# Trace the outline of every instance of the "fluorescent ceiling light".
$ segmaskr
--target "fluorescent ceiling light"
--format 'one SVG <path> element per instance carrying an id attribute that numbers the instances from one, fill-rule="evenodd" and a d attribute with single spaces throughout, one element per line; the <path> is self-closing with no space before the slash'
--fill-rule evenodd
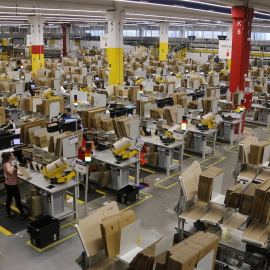
<path id="1" fill-rule="evenodd" d="M 96 13 L 106 13 L 106 11 L 94 10 L 85 10 L 73 9 L 69 9 L 47 8 L 30 7 L 26 7 L 14 6 L 15 7 L 7 6 L 0 6 L 0 8 L 7 9 L 14 9 L 18 10 L 18 9 L 35 10 L 43 10 L 58 11 L 62 11 L 79 12 Z"/>
<path id="2" fill-rule="evenodd" d="M 231 9 L 231 7 L 229 6 L 216 4 L 212 3 L 199 1 L 191 0 L 182 0 L 180 1 L 189 2 L 196 3 L 204 5 L 207 5 L 219 7 Z"/>

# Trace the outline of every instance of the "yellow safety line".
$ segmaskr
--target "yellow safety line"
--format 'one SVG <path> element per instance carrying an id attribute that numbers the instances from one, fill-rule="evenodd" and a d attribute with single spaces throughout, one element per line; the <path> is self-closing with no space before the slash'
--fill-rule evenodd
<path id="1" fill-rule="evenodd" d="M 1 226 L 0 227 L 0 232 L 1 232 L 7 236 L 8 236 L 12 235 L 12 233 Z"/>
<path id="2" fill-rule="evenodd" d="M 223 156 L 214 155 L 216 156 L 213 156 L 199 163 L 201 164 L 206 161 L 212 158 L 219 157 L 223 158 L 221 159 L 220 159 L 217 161 L 206 167 L 201 165 L 201 167 L 206 168 L 206 169 L 209 168 L 214 165 L 227 158 Z"/>
<path id="3" fill-rule="evenodd" d="M 68 239 L 76 235 L 77 233 L 77 232 L 65 238 L 53 243 L 53 244 L 50 245 L 45 247 L 46 248 L 41 249 L 36 247 L 31 244 L 31 241 L 28 241 L 27 244 L 34 248 L 40 252 L 41 252 L 51 247 Z M 77 221 L 79 221 L 82 219 L 77 219 L 73 221 L 72 221 L 69 223 L 65 224 L 59 228 L 61 229 L 65 227 L 70 225 L 71 226 L 75 227 L 75 225 L 73 223 Z"/>
<path id="4" fill-rule="evenodd" d="M 243 127 L 245 128 L 243 129 L 251 129 L 252 131 L 252 128 Z"/>
<path id="5" fill-rule="evenodd" d="M 142 168 L 141 169 L 143 170 L 151 173 L 154 174 L 155 172 L 148 169 Z M 130 165 L 131 167 L 135 167 L 135 165 Z"/>
<path id="6" fill-rule="evenodd" d="M 31 244 L 31 241 L 28 241 L 27 244 L 32 247 L 36 249 L 37 251 L 41 252 L 47 249 L 60 243 L 78 234 L 77 233 L 77 232 L 65 238 L 53 243 L 53 244 L 50 245 L 45 247 L 46 248 L 41 249 L 36 247 Z"/>
<path id="7" fill-rule="evenodd" d="M 148 198 L 144 198 L 140 201 L 136 203 L 121 210 L 120 212 L 122 212 L 128 209 L 129 209 L 134 206 L 140 204 L 140 203 L 153 197 L 152 195 L 145 193 L 141 191 L 140 192 L 140 193 L 145 194 L 149 197 Z"/>
<path id="8" fill-rule="evenodd" d="M 11 209 L 19 213 L 21 212 L 15 207 L 11 205 Z M 33 217 L 31 216 L 30 216 L 27 218 L 33 221 L 37 220 Z M 6 205 L 6 203 L 4 203 L 2 204 Z"/>
<path id="9" fill-rule="evenodd" d="M 80 204 L 84 204 L 84 202 L 78 199 L 77 198 L 77 202 Z M 67 199 L 69 199 L 74 198 L 70 195 L 66 194 Z"/>
<path id="10" fill-rule="evenodd" d="M 227 151 L 234 153 L 237 153 L 237 151 L 231 151 L 232 148 L 237 147 L 238 144 L 235 145 L 231 147 L 226 150 Z"/>
<path id="11" fill-rule="evenodd" d="M 163 180 L 160 181 L 154 184 L 156 186 L 160 187 L 164 189 L 167 189 L 177 184 L 178 182 L 178 181 L 174 183 L 169 186 L 166 187 L 158 184 L 173 177 L 181 173 L 179 172 L 175 174 L 163 179 Z"/>
<path id="12" fill-rule="evenodd" d="M 105 196 L 107 194 L 104 192 L 96 189 L 95 191 L 98 193 L 99 193 Z"/>
<path id="13" fill-rule="evenodd" d="M 179 162 L 179 160 L 173 159 L 174 162 Z"/>
<path id="14" fill-rule="evenodd" d="M 183 155 L 187 156 L 192 157 L 192 155 L 186 154 Z"/>
<path id="15" fill-rule="evenodd" d="M 214 142 L 211 140 L 207 140 L 207 142 Z M 221 143 L 216 141 L 215 143 L 217 144 L 221 144 Z"/>
<path id="16" fill-rule="evenodd" d="M 135 179 L 135 177 L 131 176 L 128 177 L 133 180 Z"/>
<path id="17" fill-rule="evenodd" d="M 266 132 L 270 131 L 270 128 L 267 129 L 263 131 L 267 131 Z"/>
<path id="18" fill-rule="evenodd" d="M 71 223 L 64 224 L 64 225 L 60 227 L 60 229 L 73 224 L 73 223 L 81 220 L 82 219 L 76 219 L 76 220 L 69 222 Z"/>

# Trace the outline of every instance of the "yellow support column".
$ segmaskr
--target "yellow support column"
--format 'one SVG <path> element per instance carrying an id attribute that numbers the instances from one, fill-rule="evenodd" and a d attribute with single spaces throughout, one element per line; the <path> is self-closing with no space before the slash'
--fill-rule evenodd
<path id="1" fill-rule="evenodd" d="M 123 85 L 123 22 L 125 15 L 122 11 L 117 9 L 116 11 L 107 11 L 106 16 L 108 20 L 108 47 L 106 50 L 108 54 L 108 67 L 110 72 L 109 77 L 109 85 Z"/>
<path id="2" fill-rule="evenodd" d="M 168 51 L 168 32 L 169 24 L 167 23 L 161 23 L 159 24 L 160 30 L 160 35 L 159 52 L 159 61 L 165 60 L 167 59 Z"/>
<path id="3" fill-rule="evenodd" d="M 231 59 L 228 59 L 228 64 L 227 69 L 229 69 L 230 71 L 231 67 Z"/>

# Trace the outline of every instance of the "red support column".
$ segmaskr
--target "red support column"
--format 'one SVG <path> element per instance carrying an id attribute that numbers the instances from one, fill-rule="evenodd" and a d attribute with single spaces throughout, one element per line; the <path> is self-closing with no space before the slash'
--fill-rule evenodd
<path id="1" fill-rule="evenodd" d="M 245 77 L 248 73 L 249 68 L 250 46 L 251 29 L 252 25 L 252 20 L 254 16 L 254 9 L 245 7 L 232 7 L 232 11 L 231 15 L 233 19 L 233 24 L 232 47 L 232 51 L 230 79 L 230 83 L 231 99 L 238 86 L 241 91 L 245 91 Z"/>
<path id="2" fill-rule="evenodd" d="M 63 35 L 63 57 L 66 57 L 67 55 L 66 39 L 66 25 L 62 25 Z"/>

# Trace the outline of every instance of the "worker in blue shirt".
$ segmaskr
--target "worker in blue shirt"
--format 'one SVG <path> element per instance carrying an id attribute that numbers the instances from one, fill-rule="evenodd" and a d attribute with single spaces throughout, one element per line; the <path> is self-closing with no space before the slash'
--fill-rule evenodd
<path id="1" fill-rule="evenodd" d="M 72 116 L 71 109 L 70 108 L 66 108 L 65 111 L 66 117 L 65 115 L 64 120 L 69 119 L 74 119 L 75 118 L 73 114 Z"/>

